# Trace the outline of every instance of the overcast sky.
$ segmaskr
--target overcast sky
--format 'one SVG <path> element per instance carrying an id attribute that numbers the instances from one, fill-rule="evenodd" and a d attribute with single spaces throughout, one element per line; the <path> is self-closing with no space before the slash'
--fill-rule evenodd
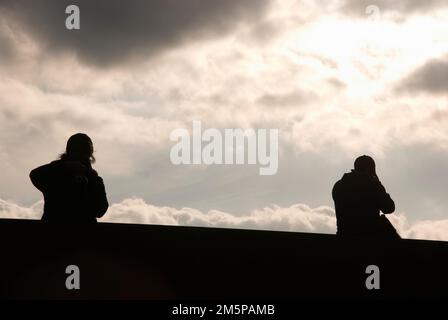
<path id="1" fill-rule="evenodd" d="M 334 215 L 331 189 L 335 181 L 352 168 L 354 159 L 363 153 L 376 158 L 378 175 L 396 202 L 397 210 L 393 221 L 403 236 L 448 240 L 448 199 L 446 195 L 448 176 L 448 8 L 445 0 L 368 0 L 297 1 L 289 0 L 175 0 L 125 1 L 112 0 L 50 1 L 0 0 L 0 217 L 40 218 L 42 196 L 30 183 L 28 173 L 33 168 L 53 160 L 64 150 L 66 140 L 72 133 L 85 132 L 92 137 L 96 151 L 96 168 L 105 181 L 111 208 L 103 221 L 206 225 L 334 233 Z M 194 119 L 209 128 L 279 128 L 279 172 L 273 176 L 259 176 L 257 166 L 172 165 L 170 161 L 170 131 L 179 128 L 190 128 Z M 81 11 L 81 30 L 70 31 L 65 28 L 65 6 L 76 3 Z"/>

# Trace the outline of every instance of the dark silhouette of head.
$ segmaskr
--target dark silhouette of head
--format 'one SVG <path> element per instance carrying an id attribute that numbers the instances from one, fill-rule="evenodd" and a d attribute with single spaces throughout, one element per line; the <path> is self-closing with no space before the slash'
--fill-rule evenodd
<path id="1" fill-rule="evenodd" d="M 93 156 L 94 150 L 92 141 L 89 136 L 83 133 L 78 133 L 73 135 L 68 139 L 66 147 L 66 151 L 61 155 L 61 159 L 66 160 L 75 160 L 83 162 L 94 163 L 96 158 Z"/>
<path id="2" fill-rule="evenodd" d="M 366 174 L 371 175 L 376 175 L 375 163 L 372 157 L 366 155 L 362 155 L 356 159 L 354 163 L 354 167 L 355 171 Z"/>

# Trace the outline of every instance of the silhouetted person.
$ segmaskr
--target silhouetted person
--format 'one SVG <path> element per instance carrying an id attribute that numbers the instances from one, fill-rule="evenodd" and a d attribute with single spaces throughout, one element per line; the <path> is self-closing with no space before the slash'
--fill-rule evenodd
<path id="1" fill-rule="evenodd" d="M 94 150 L 92 141 L 86 134 L 78 133 L 69 138 L 66 147 L 66 152 L 61 155 L 60 159 L 32 170 L 30 174 L 30 178 L 34 186 L 42 192 L 44 196 L 44 212 L 42 217 L 42 221 L 53 222 L 84 223 L 96 222 L 96 218 L 102 217 L 108 209 L 108 204 L 104 184 L 102 179 L 93 168 L 91 164 L 95 161 L 93 154 Z"/>
<path id="2" fill-rule="evenodd" d="M 364 155 L 355 159 L 354 168 L 350 173 L 345 173 L 342 178 L 334 185 L 332 194 L 335 204 L 337 223 L 337 234 L 345 237 L 349 236 L 371 237 L 389 239 L 399 239 L 400 237 L 385 215 L 381 215 L 380 210 L 385 214 L 389 214 L 394 212 L 395 206 L 394 202 L 381 183 L 376 174 L 375 163 L 371 157 Z"/>

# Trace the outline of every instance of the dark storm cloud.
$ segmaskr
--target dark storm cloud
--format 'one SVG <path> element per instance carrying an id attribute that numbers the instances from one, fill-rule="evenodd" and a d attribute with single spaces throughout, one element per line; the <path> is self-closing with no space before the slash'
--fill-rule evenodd
<path id="1" fill-rule="evenodd" d="M 373 5 L 378 7 L 382 13 L 390 11 L 404 14 L 417 13 L 425 13 L 432 10 L 447 6 L 448 4 L 446 0 L 396 0 L 392 1 L 388 0 L 346 0 L 341 7 L 341 11 L 350 14 L 361 16 L 366 16 L 366 7 Z"/>
<path id="2" fill-rule="evenodd" d="M 65 50 L 74 51 L 85 62 L 101 66 L 109 66 L 131 58 L 156 54 L 163 50 L 192 40 L 220 36 L 231 30 L 241 22 L 246 23 L 261 20 L 270 0 L 133 0 L 69 0 L 35 0 L 31 1 L 21 0 L 0 0 L 0 18 L 6 18 L 10 23 L 21 27 L 48 50 Z M 65 27 L 65 8 L 72 3 L 78 5 L 81 12 L 81 29 L 69 31 Z"/>
<path id="3" fill-rule="evenodd" d="M 448 58 L 441 59 L 432 59 L 417 69 L 404 79 L 402 83 L 398 87 L 398 92 L 425 92 L 435 94 L 444 94 L 448 93 Z"/>

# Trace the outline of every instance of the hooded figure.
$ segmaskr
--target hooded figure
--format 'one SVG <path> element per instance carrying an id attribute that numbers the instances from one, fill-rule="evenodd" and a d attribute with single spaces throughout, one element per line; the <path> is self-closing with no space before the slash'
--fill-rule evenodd
<path id="1" fill-rule="evenodd" d="M 86 223 L 92 222 L 96 222 L 96 218 L 102 217 L 108 209 L 108 203 L 103 180 L 92 167 L 92 164 L 95 160 L 93 153 L 94 151 L 92 141 L 86 134 L 79 133 L 70 137 L 66 146 L 66 152 L 61 155 L 60 159 L 32 170 L 30 174 L 30 178 L 34 186 L 42 192 L 44 196 L 44 212 L 42 217 L 42 221 L 53 222 Z"/>
<path id="2" fill-rule="evenodd" d="M 390 214 L 394 212 L 395 208 L 394 202 L 381 183 L 376 175 L 375 164 L 374 160 L 368 156 L 364 155 L 355 159 L 354 168 L 350 173 L 345 173 L 341 179 L 333 187 L 332 194 L 335 205 L 337 224 L 337 234 L 341 236 L 350 236 L 371 237 L 393 239 L 401 238 L 385 215 L 381 215 L 381 211 L 385 214 Z"/>

